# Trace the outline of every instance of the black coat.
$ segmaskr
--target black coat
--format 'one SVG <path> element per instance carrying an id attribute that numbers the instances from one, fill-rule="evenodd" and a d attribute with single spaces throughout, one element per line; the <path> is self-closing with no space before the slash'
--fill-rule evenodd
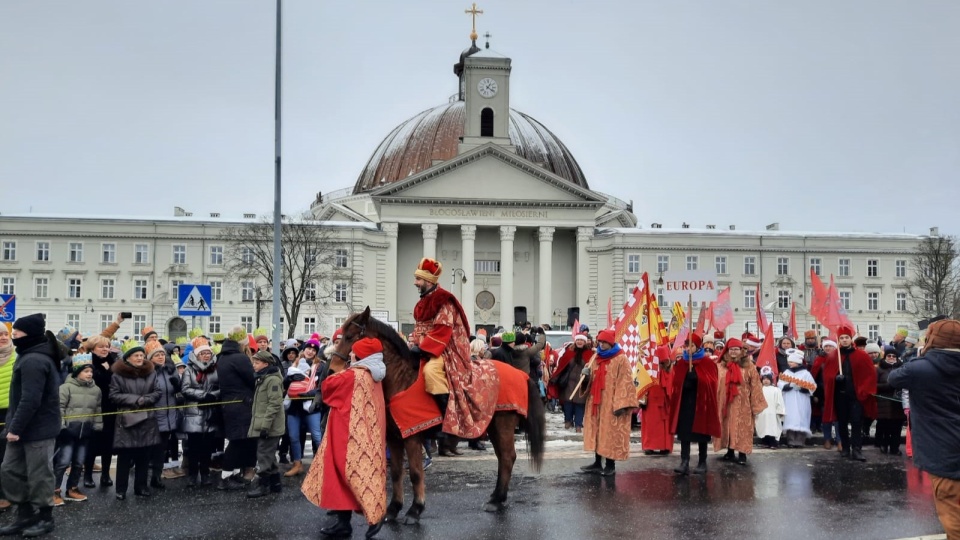
<path id="1" fill-rule="evenodd" d="M 30 347 L 16 358 L 10 385 L 9 403 L 3 436 L 9 433 L 19 436 L 21 442 L 39 441 L 56 438 L 60 431 L 61 423 L 59 400 L 59 372 L 56 356 L 60 353 L 46 340 Z"/>
<path id="2" fill-rule="evenodd" d="M 888 382 L 892 387 L 909 390 L 910 410 L 910 422 L 913 441 L 914 461 L 917 467 L 934 475 L 960 481 L 960 351 L 933 349 L 889 373 Z"/>
<path id="3" fill-rule="evenodd" d="M 877 419 L 894 420 L 902 422 L 906 420 L 902 402 L 894 400 L 900 400 L 902 396 L 901 391 L 892 387 L 889 383 L 889 375 L 893 370 L 902 365 L 899 361 L 895 365 L 888 364 L 882 359 L 877 368 L 877 392 L 878 396 L 877 403 Z"/>
<path id="4" fill-rule="evenodd" d="M 157 445 L 161 442 L 156 415 L 149 413 L 140 413 L 136 410 L 153 408 L 159 400 L 161 393 L 156 384 L 157 375 L 154 364 L 148 361 L 139 367 L 135 367 L 121 359 L 112 365 L 113 377 L 110 385 L 109 400 L 117 406 L 119 411 L 130 411 L 132 412 L 120 415 L 116 423 L 113 445 L 115 449 L 143 448 Z M 128 418 L 136 418 L 138 414 L 147 417 L 135 425 L 124 427 Z M 142 398 L 142 403 L 137 402 Z"/>
<path id="5" fill-rule="evenodd" d="M 220 399 L 225 402 L 240 400 L 241 403 L 223 405 L 224 430 L 226 438 L 230 440 L 246 439 L 252 418 L 252 406 L 256 385 L 256 378 L 251 359 L 241 351 L 239 343 L 232 340 L 225 340 L 216 364 L 216 369 L 219 382 Z"/>

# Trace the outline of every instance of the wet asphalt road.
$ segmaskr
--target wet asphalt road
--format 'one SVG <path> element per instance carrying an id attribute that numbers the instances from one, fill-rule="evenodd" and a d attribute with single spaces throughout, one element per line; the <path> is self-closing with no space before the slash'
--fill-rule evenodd
<path id="1" fill-rule="evenodd" d="M 480 510 L 495 483 L 493 454 L 467 451 L 463 458 L 438 458 L 427 472 L 428 496 L 426 511 L 419 526 L 385 525 L 378 539 L 549 539 L 678 538 L 892 539 L 942 533 L 932 502 L 929 483 L 905 458 L 884 456 L 872 448 L 865 451 L 869 461 L 863 464 L 841 459 L 837 452 L 819 449 L 754 452 L 748 467 L 718 462 L 712 453 L 707 477 L 677 477 L 671 472 L 679 457 L 638 455 L 618 465 L 618 474 L 612 478 L 578 474 L 578 468 L 590 460 L 574 447 L 550 448 L 541 474 L 532 474 L 523 456 L 517 462 L 507 511 L 494 515 Z M 167 482 L 168 489 L 146 500 L 131 496 L 125 501 L 116 501 L 112 490 L 87 489 L 90 501 L 56 508 L 57 531 L 47 538 L 225 539 L 320 538 L 319 527 L 328 519 L 324 512 L 310 505 L 299 492 L 299 481 L 286 480 L 283 494 L 249 501 L 240 493 L 219 492 L 210 488 L 189 492 L 181 479 Z M 354 516 L 354 538 L 361 538 L 366 525 Z"/>

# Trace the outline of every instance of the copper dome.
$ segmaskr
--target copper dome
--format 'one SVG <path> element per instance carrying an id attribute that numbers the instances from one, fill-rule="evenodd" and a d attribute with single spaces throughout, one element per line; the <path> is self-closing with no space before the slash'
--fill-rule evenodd
<path id="1" fill-rule="evenodd" d="M 354 193 L 372 191 L 390 183 L 402 180 L 432 166 L 435 161 L 444 161 L 455 158 L 465 125 L 465 104 L 461 101 L 456 101 L 424 111 L 396 127 L 380 144 L 364 168 L 354 187 Z M 518 155 L 581 187 L 589 189 L 585 176 L 573 156 L 564 144 L 545 127 L 533 118 L 518 111 L 510 109 L 509 138 Z"/>

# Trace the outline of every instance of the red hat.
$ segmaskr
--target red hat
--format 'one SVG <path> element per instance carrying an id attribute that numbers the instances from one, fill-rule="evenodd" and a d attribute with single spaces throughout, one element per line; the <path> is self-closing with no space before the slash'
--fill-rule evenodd
<path id="1" fill-rule="evenodd" d="M 358 359 L 364 359 L 375 353 L 383 353 L 383 348 L 381 342 L 377 339 L 367 337 L 359 340 L 352 345 L 352 350 Z"/>
<path id="2" fill-rule="evenodd" d="M 690 342 L 699 348 L 702 346 L 703 341 L 702 336 L 696 333 L 693 333 L 688 340 Z"/>
<path id="3" fill-rule="evenodd" d="M 339 339 L 342 339 L 343 335 L 343 331 L 340 327 L 333 333 L 332 340 L 335 341 Z"/>
<path id="4" fill-rule="evenodd" d="M 723 331 L 715 331 L 713 336 L 715 340 L 721 340 L 725 338 L 725 335 Z"/>
<path id="5" fill-rule="evenodd" d="M 415 276 L 431 283 L 436 284 L 442 271 L 442 264 L 437 260 L 430 258 L 423 258 L 419 264 L 417 269 L 414 274 Z"/>
<path id="6" fill-rule="evenodd" d="M 847 325 L 841 325 L 837 331 L 837 336 L 847 335 L 852 337 L 856 334 L 853 328 Z"/>
<path id="7" fill-rule="evenodd" d="M 614 330 L 606 329 L 599 332 L 596 339 L 598 342 L 601 341 L 611 344 L 611 345 L 616 344 L 616 336 Z"/>
<path id="8" fill-rule="evenodd" d="M 725 347 L 728 348 L 743 348 L 743 343 L 740 339 L 732 338 L 726 342 Z"/>
<path id="9" fill-rule="evenodd" d="M 741 339 L 748 345 L 754 347 L 760 347 L 762 344 L 760 339 L 750 332 L 747 332 L 743 334 Z"/>
<path id="10" fill-rule="evenodd" d="M 671 355 L 671 351 L 669 345 L 662 345 L 657 347 L 654 354 L 656 358 L 662 361 L 666 361 L 670 359 Z"/>

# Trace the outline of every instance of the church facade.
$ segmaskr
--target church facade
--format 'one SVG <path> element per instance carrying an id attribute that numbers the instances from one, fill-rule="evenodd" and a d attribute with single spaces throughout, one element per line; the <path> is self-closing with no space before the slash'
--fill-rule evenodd
<path id="1" fill-rule="evenodd" d="M 669 269 L 716 269 L 720 287 L 730 286 L 737 322 L 729 332 L 739 334 L 752 319 L 757 302 L 782 323 L 792 301 L 798 305 L 798 326 L 806 330 L 813 323 L 803 306 L 809 305 L 809 268 L 836 277 L 840 294 L 862 335 L 890 337 L 898 327 L 915 325 L 907 283 L 913 251 L 923 236 L 899 234 L 788 233 L 773 226 L 759 233 L 707 226 L 703 229 L 639 227 L 630 202 L 593 190 L 569 149 L 539 121 L 510 107 L 511 59 L 472 43 L 454 67 L 460 90 L 449 102 L 416 114 L 389 133 L 363 168 L 353 188 L 317 196 L 309 211 L 318 225 L 333 228 L 350 279 L 331 301 L 316 302 L 302 310 L 295 333 L 330 332 L 352 311 L 369 305 L 406 332 L 413 325 L 412 310 L 417 298 L 412 275 L 421 257 L 435 257 L 445 266 L 441 284 L 460 298 L 473 326 L 512 326 L 521 319 L 563 327 L 572 315 L 594 327 L 606 323 L 608 301 L 616 313 L 643 272 L 649 272 L 652 286 Z M 123 310 L 134 313 L 130 334 L 148 325 L 164 329 L 170 337 L 186 332 L 186 321 L 177 316 L 175 287 L 181 283 L 212 284 L 214 316 L 201 322 L 206 330 L 221 333 L 236 323 L 252 328 L 269 320 L 266 283 L 239 283 L 225 276 L 221 230 L 255 220 L 252 214 L 241 219 L 199 218 L 182 211 L 170 218 L 119 218 L 74 216 L 0 215 L 0 294 L 16 294 L 17 313 L 47 312 L 49 327 L 68 324 L 90 334 Z M 756 285 L 761 284 L 763 298 L 756 298 Z"/>

